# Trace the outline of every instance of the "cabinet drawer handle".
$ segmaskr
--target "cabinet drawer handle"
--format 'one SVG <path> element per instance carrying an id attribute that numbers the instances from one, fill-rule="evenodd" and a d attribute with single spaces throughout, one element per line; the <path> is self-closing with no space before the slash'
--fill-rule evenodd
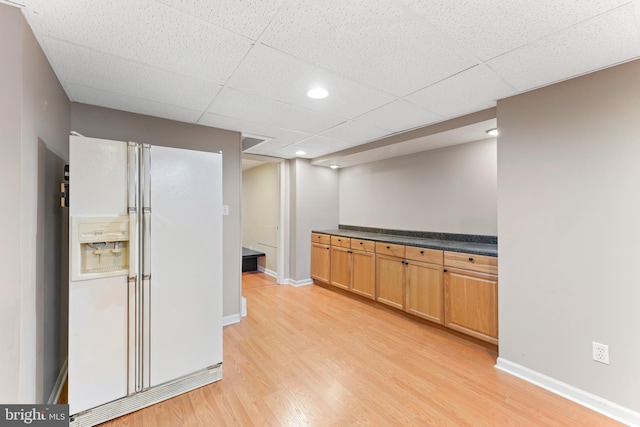
<path id="1" fill-rule="evenodd" d="M 360 245 L 363 245 L 363 242 L 359 242 Z"/>
<path id="2" fill-rule="evenodd" d="M 390 249 L 390 246 L 386 246 L 386 249 Z"/>
<path id="3" fill-rule="evenodd" d="M 424 251 L 422 250 L 421 249 L 420 254 L 424 254 Z"/>
<path id="4" fill-rule="evenodd" d="M 471 257 L 469 257 L 468 260 L 469 262 L 473 262 L 475 260 Z"/>
<path id="5" fill-rule="evenodd" d="M 446 273 L 447 271 L 447 269 L 443 269 L 443 272 Z"/>

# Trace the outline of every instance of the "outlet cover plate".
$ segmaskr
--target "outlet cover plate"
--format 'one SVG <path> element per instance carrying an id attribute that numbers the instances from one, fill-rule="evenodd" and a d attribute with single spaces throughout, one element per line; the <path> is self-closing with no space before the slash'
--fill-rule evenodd
<path id="1" fill-rule="evenodd" d="M 603 344 L 595 342 L 592 342 L 592 346 L 593 360 L 605 364 L 609 365 L 609 352 L 608 345 Z"/>

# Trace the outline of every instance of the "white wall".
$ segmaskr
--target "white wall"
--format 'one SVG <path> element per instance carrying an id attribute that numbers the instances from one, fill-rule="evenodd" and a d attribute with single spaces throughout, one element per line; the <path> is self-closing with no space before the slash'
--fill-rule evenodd
<path id="1" fill-rule="evenodd" d="M 498 144 L 498 195 L 500 360 L 517 364 L 637 412 L 640 408 L 640 309 L 640 278 L 638 271 L 640 248 L 640 61 L 636 61 L 497 102 L 500 133 Z M 592 341 L 608 344 L 610 351 L 610 366 L 592 361 Z"/>
<path id="2" fill-rule="evenodd" d="M 447 147 L 346 168 L 340 170 L 340 224 L 380 228 L 470 234 L 497 235 L 497 188 L 496 143 L 495 138 L 455 146 Z"/>
<path id="3" fill-rule="evenodd" d="M 277 271 L 278 236 L 279 216 L 279 191 L 279 163 L 266 163 L 260 166 L 243 171 L 242 180 L 242 246 L 265 253 L 263 267 L 273 272 Z"/>
<path id="4" fill-rule="evenodd" d="M 223 312 L 225 317 L 235 317 L 238 321 L 241 310 L 241 222 L 240 217 L 241 195 L 241 154 L 240 133 L 219 129 L 174 121 L 77 103 L 71 103 L 71 128 L 85 136 L 124 141 L 128 140 L 151 144 L 204 151 L 223 152 L 223 203 L 229 206 L 230 214 L 224 217 L 223 224 Z"/>
<path id="5" fill-rule="evenodd" d="M 290 254 L 289 269 L 289 278 L 295 282 L 306 281 L 310 280 L 310 259 L 311 231 L 315 229 L 337 229 L 339 206 L 338 171 L 324 167 L 312 166 L 309 161 L 304 159 L 295 159 L 291 162 L 290 173 L 291 184 L 290 191 Z"/>

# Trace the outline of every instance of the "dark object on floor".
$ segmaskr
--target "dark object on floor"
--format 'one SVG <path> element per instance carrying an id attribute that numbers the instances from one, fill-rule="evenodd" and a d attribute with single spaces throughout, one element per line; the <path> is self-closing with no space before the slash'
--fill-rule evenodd
<path id="1" fill-rule="evenodd" d="M 253 271 L 257 270 L 257 261 L 258 257 L 266 256 L 261 252 L 256 251 L 243 247 L 242 250 L 242 272 Z"/>

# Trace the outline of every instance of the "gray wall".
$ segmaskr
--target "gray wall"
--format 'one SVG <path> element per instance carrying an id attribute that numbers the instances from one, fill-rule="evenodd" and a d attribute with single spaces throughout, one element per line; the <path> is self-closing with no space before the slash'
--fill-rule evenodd
<path id="1" fill-rule="evenodd" d="M 20 110 L 22 85 L 21 62 L 22 52 L 20 11 L 15 8 L 0 4 L 0 57 L 3 63 L 0 69 L 0 142 L 0 179 L 3 184 L 3 197 L 4 203 L 0 204 L 1 217 L 0 226 L 0 246 L 2 255 L 0 259 L 0 295 L 0 353 L 0 403 L 19 403 L 20 330 L 21 310 L 20 250 L 21 236 L 20 205 L 21 195 L 21 108 Z M 33 334 L 30 339 L 36 339 Z"/>
<path id="2" fill-rule="evenodd" d="M 638 262 L 640 241 L 640 61 L 635 61 L 497 102 L 500 133 L 498 144 L 498 172 L 499 302 L 500 358 L 520 365 L 633 410 L 640 411 L 640 342 L 638 330 L 640 324 Z M 608 344 L 610 352 L 610 366 L 592 361 L 591 341 Z"/>
<path id="3" fill-rule="evenodd" d="M 294 281 L 304 281 L 310 279 L 310 257 L 311 231 L 315 229 L 333 229 L 338 227 L 339 197 L 338 178 L 340 172 L 324 167 L 312 166 L 309 161 L 304 159 L 295 159 L 290 162 L 290 243 L 289 278 Z"/>
<path id="4" fill-rule="evenodd" d="M 241 282 L 241 224 L 240 215 L 241 193 L 241 156 L 240 133 L 168 120 L 76 103 L 71 103 L 71 128 L 84 136 L 114 140 L 142 142 L 157 145 L 213 152 L 223 151 L 223 203 L 229 206 L 230 215 L 224 217 L 223 229 L 223 308 L 224 316 L 240 316 Z"/>
<path id="5" fill-rule="evenodd" d="M 373 162 L 346 168 L 340 170 L 340 224 L 409 230 L 490 235 L 497 235 L 497 159 L 495 138 Z"/>
<path id="6" fill-rule="evenodd" d="M 242 176 L 242 246 L 266 253 L 264 259 L 259 260 L 261 265 L 272 272 L 277 272 L 278 235 L 280 190 L 279 185 L 279 163 L 266 163 L 260 166 L 243 171 Z"/>
<path id="7" fill-rule="evenodd" d="M 2 248 L 1 267 L 0 338 L 3 344 L 0 348 L 0 364 L 2 371 L 0 386 L 0 400 L 4 403 L 20 402 L 25 403 L 46 401 L 67 351 L 62 349 L 67 337 L 47 336 L 45 326 L 51 322 L 61 326 L 60 318 L 65 316 L 60 307 L 54 307 L 56 295 L 62 294 L 63 271 L 52 266 L 56 257 L 62 257 L 63 237 L 59 227 L 63 226 L 62 213 L 45 204 L 47 187 L 39 185 L 39 180 L 48 179 L 37 166 L 47 164 L 47 158 L 39 158 L 39 140 L 46 144 L 46 149 L 61 161 L 68 158 L 69 102 L 25 20 L 18 9 L 0 4 L 0 56 L 4 64 L 0 69 L 0 130 L 1 148 L 0 167 L 6 203 L 2 205 L 1 244 Z M 44 248 L 55 248 L 51 263 L 44 262 Z"/>

